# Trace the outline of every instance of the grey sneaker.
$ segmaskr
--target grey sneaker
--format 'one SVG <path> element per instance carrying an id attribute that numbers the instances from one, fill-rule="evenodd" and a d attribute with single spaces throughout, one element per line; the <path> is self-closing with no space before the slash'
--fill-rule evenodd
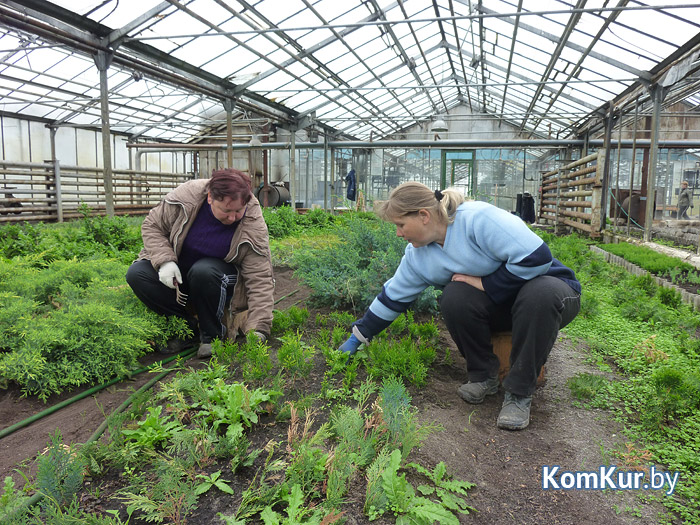
<path id="1" fill-rule="evenodd" d="M 467 402 L 473 404 L 479 404 L 483 402 L 486 395 L 492 395 L 498 393 L 499 381 L 498 377 L 493 377 L 481 382 L 469 382 L 462 385 L 458 388 L 458 393 L 461 398 Z"/>
<path id="2" fill-rule="evenodd" d="M 504 401 L 497 422 L 497 426 L 502 429 L 513 430 L 520 430 L 525 428 L 529 425 L 530 415 L 530 411 L 532 396 L 519 396 L 506 391 Z"/>
<path id="3" fill-rule="evenodd" d="M 198 350 L 197 355 L 198 358 L 202 359 L 206 358 L 211 357 L 212 353 L 212 347 L 211 343 L 201 343 Z"/>

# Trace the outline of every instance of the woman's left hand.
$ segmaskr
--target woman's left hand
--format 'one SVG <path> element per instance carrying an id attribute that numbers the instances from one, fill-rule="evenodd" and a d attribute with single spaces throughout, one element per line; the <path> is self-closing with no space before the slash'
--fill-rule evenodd
<path id="1" fill-rule="evenodd" d="M 451 281 L 458 281 L 463 282 L 472 286 L 479 290 L 484 291 L 484 287 L 483 286 L 481 277 L 464 274 L 453 274 Z"/>

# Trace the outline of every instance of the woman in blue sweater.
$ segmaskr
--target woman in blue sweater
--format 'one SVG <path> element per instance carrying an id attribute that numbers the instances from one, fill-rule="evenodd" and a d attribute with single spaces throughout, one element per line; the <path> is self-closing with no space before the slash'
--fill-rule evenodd
<path id="1" fill-rule="evenodd" d="M 358 347 L 389 326 L 429 285 L 442 289 L 440 308 L 450 334 L 466 361 L 468 381 L 457 390 L 461 398 L 470 403 L 482 403 L 486 395 L 497 394 L 499 363 L 491 344 L 491 331 L 512 330 L 511 368 L 504 380 L 505 398 L 497 423 L 500 428 L 515 430 L 524 429 L 529 423 L 530 405 L 537 378 L 555 342 L 559 329 L 574 319 L 580 308 L 581 287 L 572 270 L 553 258 L 548 246 L 518 217 L 485 202 L 465 201 L 461 193 L 453 190 L 433 191 L 418 182 L 407 182 L 396 188 L 379 211 L 380 216 L 396 225 L 397 235 L 409 242 L 400 264 L 393 277 L 387 281 L 362 318 L 353 324 L 352 335 L 339 349 L 353 355 Z"/>

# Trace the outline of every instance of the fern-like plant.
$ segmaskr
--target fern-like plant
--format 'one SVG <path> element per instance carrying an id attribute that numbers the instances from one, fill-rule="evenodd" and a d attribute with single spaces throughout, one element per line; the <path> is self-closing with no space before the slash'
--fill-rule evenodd
<path id="1" fill-rule="evenodd" d="M 69 502 L 82 486 L 85 463 L 84 457 L 72 447 L 63 444 L 60 429 L 51 436 L 51 441 L 46 450 L 38 459 L 38 467 L 36 479 L 38 490 L 50 501 L 54 501 L 60 506 Z"/>

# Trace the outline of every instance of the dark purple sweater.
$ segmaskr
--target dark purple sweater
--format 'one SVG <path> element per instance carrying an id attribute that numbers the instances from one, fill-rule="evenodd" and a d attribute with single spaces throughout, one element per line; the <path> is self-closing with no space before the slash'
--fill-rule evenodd
<path id="1" fill-rule="evenodd" d="M 178 264 L 184 276 L 193 264 L 201 258 L 211 257 L 223 260 L 229 252 L 233 236 L 240 221 L 234 223 L 230 225 L 225 225 L 215 218 L 207 201 L 204 203 L 194 220 L 193 224 L 186 237 L 180 254 Z"/>

